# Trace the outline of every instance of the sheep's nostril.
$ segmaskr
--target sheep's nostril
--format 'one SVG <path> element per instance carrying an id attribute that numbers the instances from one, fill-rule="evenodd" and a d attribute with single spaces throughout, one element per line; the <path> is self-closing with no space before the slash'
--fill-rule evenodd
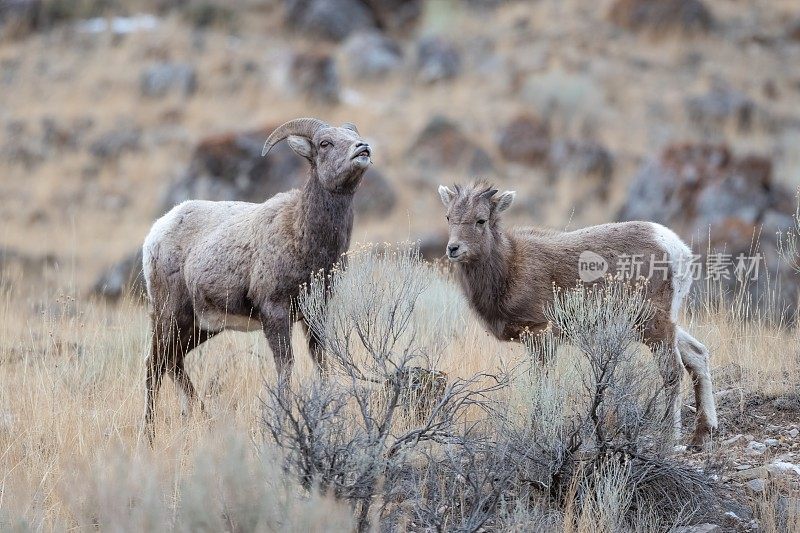
<path id="1" fill-rule="evenodd" d="M 451 255 L 457 251 L 459 250 L 460 245 L 456 244 L 452 245 L 448 245 L 447 250 L 448 248 L 448 251 Z"/>

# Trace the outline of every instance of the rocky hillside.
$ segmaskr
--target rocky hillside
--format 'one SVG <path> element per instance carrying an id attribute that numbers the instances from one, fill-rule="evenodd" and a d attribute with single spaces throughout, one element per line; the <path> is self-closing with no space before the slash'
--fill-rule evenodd
<path id="1" fill-rule="evenodd" d="M 708 247 L 708 226 L 713 247 L 734 240 L 737 253 L 759 232 L 764 240 L 789 223 L 800 178 L 800 74 L 786 65 L 800 64 L 800 10 L 793 0 L 756 0 L 745 5 L 727 0 L 609 0 L 590 5 L 576 0 L 494 1 L 307 0 L 222 2 L 206 1 L 57 2 L 16 0 L 0 6 L 0 176 L 0 241 L 6 257 L 54 263 L 83 289 L 114 285 L 98 274 L 136 249 L 154 218 L 175 202 L 189 197 L 259 199 L 301 182 L 304 164 L 284 149 L 262 160 L 257 149 L 270 127 L 291 117 L 313 115 L 331 122 L 354 121 L 375 147 L 375 168 L 360 194 L 355 240 L 422 239 L 434 256 L 441 245 L 441 211 L 434 188 L 439 184 L 483 176 L 520 192 L 511 216 L 517 221 L 568 227 L 623 218 L 650 218 L 674 225 L 699 248 Z"/>

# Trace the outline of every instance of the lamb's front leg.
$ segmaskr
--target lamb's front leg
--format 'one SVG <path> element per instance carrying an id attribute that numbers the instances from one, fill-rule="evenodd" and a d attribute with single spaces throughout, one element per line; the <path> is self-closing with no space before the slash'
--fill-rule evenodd
<path id="1" fill-rule="evenodd" d="M 262 327 L 274 358 L 279 382 L 290 380 L 293 363 L 293 356 L 291 344 L 291 317 L 288 307 L 270 302 L 262 306 L 260 311 Z"/>

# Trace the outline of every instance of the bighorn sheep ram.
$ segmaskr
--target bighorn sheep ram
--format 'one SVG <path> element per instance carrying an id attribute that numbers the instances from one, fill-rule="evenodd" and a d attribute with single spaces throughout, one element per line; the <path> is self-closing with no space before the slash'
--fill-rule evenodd
<path id="1" fill-rule="evenodd" d="M 260 204 L 230 201 L 187 201 L 178 205 L 154 223 L 143 244 L 143 271 L 149 299 L 153 335 L 151 351 L 147 359 L 145 427 L 152 442 L 154 407 L 163 376 L 168 372 L 184 394 L 189 404 L 197 400 L 197 395 L 184 366 L 184 358 L 191 350 L 225 329 L 244 331 L 263 329 L 276 363 L 279 379 L 289 375 L 293 360 L 290 335 L 292 322 L 303 318 L 291 309 L 291 301 L 313 273 L 330 268 L 348 248 L 353 225 L 353 197 L 371 160 L 371 149 L 352 124 L 332 127 L 317 119 L 303 118 L 287 122 L 276 129 L 265 142 L 263 156 L 273 145 L 287 137 L 291 149 L 311 163 L 309 176 L 302 189 L 280 193 Z M 307 328 L 309 348 L 317 366 L 321 365 L 321 355 L 317 341 Z"/>
<path id="2" fill-rule="evenodd" d="M 507 341 L 518 338 L 526 331 L 542 331 L 549 326 L 544 311 L 554 303 L 553 286 L 568 289 L 580 279 L 579 256 L 588 251 L 599 256 L 609 265 L 615 265 L 622 256 L 643 257 L 642 272 L 648 272 L 650 259 L 662 260 L 665 256 L 669 266 L 660 270 L 664 274 L 651 276 L 645 288 L 654 313 L 644 326 L 644 341 L 654 354 L 659 347 L 665 347 L 676 356 L 666 366 L 664 378 L 667 395 L 667 416 L 673 420 L 677 432 L 680 426 L 679 395 L 682 363 L 693 379 L 697 411 L 696 425 L 691 444 L 699 445 L 707 441 L 717 422 L 707 350 L 704 346 L 675 323 L 693 281 L 687 265 L 691 262 L 691 251 L 674 232 L 658 224 L 647 222 L 609 223 L 568 232 L 529 227 L 505 231 L 501 226 L 500 214 L 512 204 L 516 192 L 508 191 L 501 194 L 485 182 L 464 187 L 439 186 L 439 194 L 447 210 L 449 233 L 446 255 L 455 266 L 460 283 L 473 309 L 496 338 Z"/>

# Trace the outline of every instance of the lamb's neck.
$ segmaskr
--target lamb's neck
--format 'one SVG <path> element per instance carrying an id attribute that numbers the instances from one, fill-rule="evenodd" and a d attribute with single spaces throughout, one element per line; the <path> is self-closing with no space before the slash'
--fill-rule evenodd
<path id="1" fill-rule="evenodd" d="M 295 222 L 295 231 L 296 243 L 301 253 L 313 256 L 327 256 L 332 254 L 336 258 L 348 248 L 353 224 L 353 193 L 339 193 L 326 190 L 319 181 L 312 168 L 311 174 L 302 189 L 297 212 L 297 218 Z"/>
<path id="2" fill-rule="evenodd" d="M 514 243 L 509 237 L 498 231 L 495 236 L 495 245 L 487 256 L 476 261 L 463 264 L 459 264 L 462 284 L 473 307 L 480 315 L 487 319 L 498 318 L 502 314 L 501 305 L 508 289 L 511 275 L 511 269 L 514 253 Z"/>

